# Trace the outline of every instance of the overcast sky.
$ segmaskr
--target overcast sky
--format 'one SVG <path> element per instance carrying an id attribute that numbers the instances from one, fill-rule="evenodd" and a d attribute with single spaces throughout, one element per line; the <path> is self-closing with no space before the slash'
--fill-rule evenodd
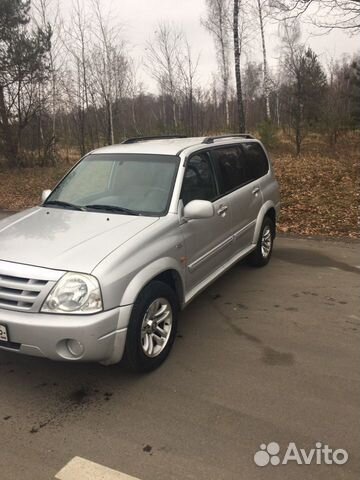
<path id="1" fill-rule="evenodd" d="M 127 43 L 131 54 L 138 59 L 141 66 L 141 59 L 144 55 L 144 45 L 152 36 L 159 21 L 166 21 L 172 23 L 184 31 L 196 55 L 200 53 L 200 59 L 198 71 L 198 77 L 201 84 L 206 85 L 211 79 L 212 72 L 217 72 L 217 68 L 214 45 L 211 37 L 200 23 L 200 19 L 206 14 L 205 0 L 101 0 L 104 11 L 113 10 L 113 19 L 123 26 L 123 36 Z M 343 55 L 351 55 L 360 49 L 360 37 L 348 37 L 341 31 L 334 31 L 327 35 L 317 36 L 311 36 L 311 32 L 315 31 L 314 27 L 304 25 L 302 39 L 314 49 L 324 64 L 328 64 L 331 58 L 339 58 Z M 277 36 L 277 26 L 267 24 L 267 37 L 270 65 L 275 66 L 279 55 L 279 40 Z M 260 39 L 255 38 L 247 48 L 249 60 L 261 60 Z M 156 87 L 146 71 L 140 68 L 140 77 L 147 89 L 152 91 Z M 59 0 L 63 13 L 68 13 L 72 0 Z M 91 0 L 82 0 L 87 9 Z"/>

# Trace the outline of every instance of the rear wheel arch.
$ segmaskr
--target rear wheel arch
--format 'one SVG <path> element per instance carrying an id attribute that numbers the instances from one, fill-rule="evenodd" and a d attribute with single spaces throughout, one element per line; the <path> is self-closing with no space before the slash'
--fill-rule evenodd
<path id="1" fill-rule="evenodd" d="M 257 217 L 254 235 L 253 240 L 253 244 L 256 245 L 258 241 L 262 225 L 265 218 L 266 217 L 270 218 L 273 224 L 275 229 L 276 223 L 276 211 L 274 203 L 272 201 L 268 200 L 262 206 Z M 274 236 L 275 234 L 275 230 L 274 231 Z"/>
<path id="2" fill-rule="evenodd" d="M 272 207 L 266 212 L 265 217 L 269 217 L 271 219 L 274 226 L 274 236 L 276 232 L 276 212 L 274 207 Z"/>

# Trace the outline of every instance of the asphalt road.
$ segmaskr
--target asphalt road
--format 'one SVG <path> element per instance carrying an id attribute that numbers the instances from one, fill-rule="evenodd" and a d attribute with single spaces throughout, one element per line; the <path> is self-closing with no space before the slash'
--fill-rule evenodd
<path id="1" fill-rule="evenodd" d="M 181 315 L 178 339 L 169 360 L 157 371 L 145 376 L 134 376 L 117 367 L 56 363 L 0 351 L 0 480 L 50 480 L 72 457 L 79 456 L 145 480 L 180 480 L 325 479 L 358 479 L 360 472 L 360 336 L 360 259 L 358 243 L 348 243 L 278 238 L 272 261 L 265 269 L 255 270 L 243 264 L 237 265 L 197 298 Z M 262 443 L 279 442 L 281 456 L 291 441 L 308 452 L 319 441 L 334 449 L 346 449 L 350 457 L 346 465 L 298 465 L 293 461 L 285 465 L 259 467 L 254 464 L 254 455 Z"/>

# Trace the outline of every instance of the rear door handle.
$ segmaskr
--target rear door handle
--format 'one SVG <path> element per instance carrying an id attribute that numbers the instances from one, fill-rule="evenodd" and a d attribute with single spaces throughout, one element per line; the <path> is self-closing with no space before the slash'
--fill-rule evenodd
<path id="1" fill-rule="evenodd" d="M 252 191 L 252 194 L 255 195 L 259 193 L 260 192 L 260 188 L 259 187 L 255 187 Z"/>
<path id="2" fill-rule="evenodd" d="M 217 212 L 219 216 L 225 216 L 226 213 L 228 209 L 228 206 L 226 205 L 220 205 L 220 206 Z"/>

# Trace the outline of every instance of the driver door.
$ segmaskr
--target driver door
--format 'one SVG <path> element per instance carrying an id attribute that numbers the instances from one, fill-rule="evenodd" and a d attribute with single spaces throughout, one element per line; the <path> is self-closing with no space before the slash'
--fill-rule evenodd
<path id="1" fill-rule="evenodd" d="M 182 234 L 184 239 L 186 251 L 186 291 L 191 290 L 208 279 L 210 275 L 230 258 L 232 253 L 232 232 L 231 205 L 229 195 L 219 198 L 218 187 L 213 167 L 208 153 L 202 152 L 193 155 L 188 161 L 184 177 L 181 195 L 184 206 L 191 201 L 199 199 L 211 201 L 214 206 L 215 214 L 212 218 L 191 220 L 181 225 Z"/>

